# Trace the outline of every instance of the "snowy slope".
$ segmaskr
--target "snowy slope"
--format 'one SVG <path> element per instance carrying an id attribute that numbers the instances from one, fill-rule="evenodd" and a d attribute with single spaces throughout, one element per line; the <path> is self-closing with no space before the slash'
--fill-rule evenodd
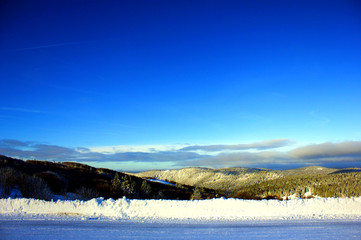
<path id="1" fill-rule="evenodd" d="M 31 199 L 0 199 L 0 215 L 18 215 L 22 216 L 50 214 L 73 216 L 80 215 L 86 217 L 105 217 L 121 219 L 167 220 L 171 219 L 178 220 L 219 220 L 278 219 L 338 219 L 342 218 L 361 219 L 361 197 L 357 198 L 328 198 L 298 199 L 286 201 L 272 200 L 265 200 L 259 201 L 251 200 L 229 199 L 217 199 L 193 201 L 161 200 L 130 200 L 125 198 L 116 200 L 109 199 L 104 201 L 102 198 L 94 199 L 87 201 L 60 201 L 53 202 Z"/>
<path id="2" fill-rule="evenodd" d="M 134 174 L 139 177 L 145 177 L 177 182 L 185 185 L 198 186 L 215 189 L 225 189 L 228 187 L 242 187 L 261 182 L 277 179 L 281 177 L 302 175 L 306 174 L 311 175 L 311 174 L 326 175 L 338 171 L 338 169 L 326 168 L 322 167 L 312 166 L 297 169 L 285 170 L 274 170 L 254 168 L 241 168 L 243 167 L 233 168 L 213 169 L 207 168 L 191 167 L 174 170 L 155 170 L 142 172 Z"/>

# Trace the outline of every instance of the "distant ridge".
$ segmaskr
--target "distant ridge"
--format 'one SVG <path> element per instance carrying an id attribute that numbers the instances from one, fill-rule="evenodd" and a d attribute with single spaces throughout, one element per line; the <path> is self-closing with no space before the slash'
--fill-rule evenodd
<path id="1" fill-rule="evenodd" d="M 235 187 L 244 186 L 269 180 L 273 180 L 282 177 L 288 177 L 300 175 L 318 174 L 321 175 L 328 174 L 341 170 L 336 169 L 314 166 L 304 167 L 296 169 L 286 170 L 272 170 L 264 168 L 257 168 L 237 167 L 216 169 L 196 167 L 189 167 L 176 170 L 156 170 L 146 171 L 135 174 L 136 176 L 143 177 L 149 177 L 164 180 L 177 182 L 194 186 L 210 187 L 216 189 L 221 189 L 230 184 Z"/>
<path id="2" fill-rule="evenodd" d="M 261 168 L 253 168 L 239 167 L 216 169 L 192 167 L 175 170 L 156 170 L 137 173 L 136 176 L 153 178 L 168 181 L 194 186 L 208 188 L 220 191 L 224 194 L 230 196 L 244 198 L 265 198 L 269 197 L 276 198 L 303 197 L 308 197 L 314 195 L 325 197 L 331 197 L 336 196 L 340 197 L 361 196 L 361 168 L 351 168 L 339 169 L 316 166 L 309 166 L 296 169 L 284 170 L 273 170 Z"/>

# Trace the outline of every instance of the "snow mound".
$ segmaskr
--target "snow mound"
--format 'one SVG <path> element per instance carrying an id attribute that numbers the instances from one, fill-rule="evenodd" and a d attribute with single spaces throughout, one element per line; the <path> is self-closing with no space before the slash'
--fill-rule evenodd
<path id="1" fill-rule="evenodd" d="M 116 200 L 99 198 L 86 201 L 81 201 L 77 200 L 73 201 L 64 200 L 52 201 L 47 201 L 31 199 L 0 199 L 0 214 L 5 215 L 19 215 L 23 216 L 36 214 L 45 215 L 53 214 L 71 216 L 105 217 L 121 219 L 139 219 L 160 220 L 165 219 L 192 220 L 245 220 L 250 219 L 254 220 L 261 219 L 294 219 L 301 218 L 324 219 L 344 218 L 361 219 L 361 197 L 353 198 L 326 198 L 298 199 L 286 201 L 272 200 L 265 200 L 257 201 L 253 200 L 227 199 L 196 200 L 190 201 L 166 200 L 130 200 L 125 198 Z"/>

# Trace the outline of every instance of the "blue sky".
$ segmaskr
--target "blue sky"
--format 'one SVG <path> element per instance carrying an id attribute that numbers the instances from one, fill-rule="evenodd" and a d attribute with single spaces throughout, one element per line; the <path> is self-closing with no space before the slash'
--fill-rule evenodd
<path id="1" fill-rule="evenodd" d="M 186 166 L 224 167 L 229 166 L 264 166 L 284 168 L 314 164 L 329 166 L 361 166 L 361 93 L 361 5 L 359 1 L 100 1 L 32 1 L 2 1 L 0 11 L 0 78 L 2 89 L 0 98 L 0 153 L 18 157 L 61 161 L 65 159 L 118 169 L 176 168 Z M 297 155 L 305 147 L 316 155 Z M 204 147 L 202 149 L 182 150 L 193 145 Z M 267 148 L 243 147 L 265 144 Z M 223 145 L 216 151 L 212 150 L 214 145 Z M 319 160 L 318 156 L 328 156 L 328 160 Z"/>

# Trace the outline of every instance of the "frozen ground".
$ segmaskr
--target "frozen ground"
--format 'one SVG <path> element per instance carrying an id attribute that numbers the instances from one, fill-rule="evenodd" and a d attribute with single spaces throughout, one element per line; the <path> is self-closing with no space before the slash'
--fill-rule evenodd
<path id="1" fill-rule="evenodd" d="M 361 198 L 348 198 L 342 199 L 330 198 L 326 199 L 316 198 L 304 200 L 300 199 L 285 201 L 272 200 L 259 201 L 228 199 L 218 199 L 198 201 L 144 200 L 136 200 L 120 199 L 116 201 L 112 200 L 95 199 L 88 201 L 65 201 L 49 202 L 31 199 L 0 199 L 0 239 L 116 239 L 276 239 L 361 239 Z"/>

